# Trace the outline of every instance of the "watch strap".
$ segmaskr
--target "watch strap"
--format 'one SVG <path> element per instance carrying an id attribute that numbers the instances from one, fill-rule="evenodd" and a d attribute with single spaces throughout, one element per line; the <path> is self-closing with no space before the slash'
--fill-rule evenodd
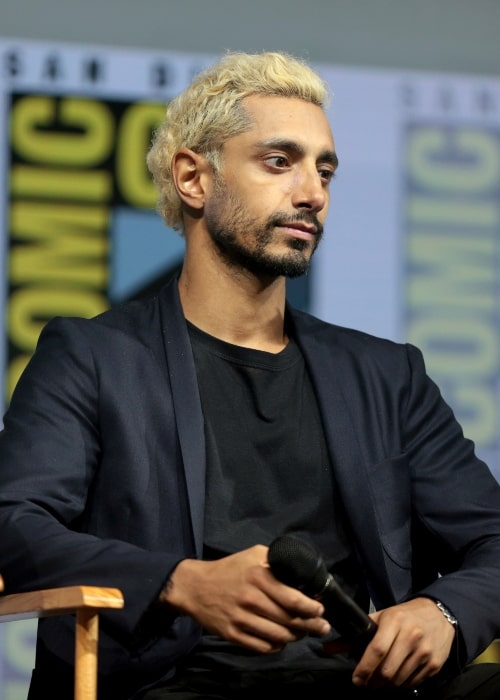
<path id="1" fill-rule="evenodd" d="M 446 608 L 442 602 L 436 599 L 435 603 L 438 608 L 451 625 L 458 627 L 458 621 L 456 617 L 450 612 L 448 608 Z"/>

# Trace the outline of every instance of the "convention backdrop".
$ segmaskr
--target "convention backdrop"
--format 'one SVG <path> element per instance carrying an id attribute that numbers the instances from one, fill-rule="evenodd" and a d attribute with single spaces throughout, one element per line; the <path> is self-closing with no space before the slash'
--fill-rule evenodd
<path id="1" fill-rule="evenodd" d="M 339 176 L 333 181 L 331 210 L 325 235 L 308 276 L 289 285 L 291 302 L 333 322 L 420 345 L 429 369 L 481 454 L 500 477 L 499 415 L 500 393 L 499 311 L 500 203 L 500 81 L 478 77 L 316 66 L 333 90 L 329 111 L 340 160 Z M 0 211 L 2 275 L 0 312 L 5 334 L 0 346 L 0 365 L 5 381 L 0 408 L 6 409 L 13 387 L 33 350 L 42 325 L 55 314 L 91 316 L 116 303 L 152 292 L 177 270 L 184 254 L 182 238 L 165 227 L 154 211 L 155 193 L 144 162 L 153 127 L 161 120 L 167 104 L 213 56 L 7 40 L 0 42 Z M 27 622 L 0 628 L 0 697 L 4 700 L 24 700 L 33 654 L 34 624 Z"/>

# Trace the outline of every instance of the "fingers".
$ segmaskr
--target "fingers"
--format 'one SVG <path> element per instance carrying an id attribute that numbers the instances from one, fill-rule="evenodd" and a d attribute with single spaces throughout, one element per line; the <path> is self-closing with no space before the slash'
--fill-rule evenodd
<path id="1" fill-rule="evenodd" d="M 422 657 L 421 651 L 407 653 L 406 645 L 399 643 L 396 639 L 390 649 L 386 650 L 383 644 L 378 645 L 374 639 L 372 643 L 373 647 L 360 661 L 353 675 L 353 684 L 367 686 L 378 688 L 392 686 L 398 687 L 416 684 L 429 675 L 426 661 L 419 662 Z"/>
<path id="2" fill-rule="evenodd" d="M 323 618 L 324 608 L 322 604 L 315 600 L 310 598 L 294 588 L 289 587 L 277 581 L 269 570 L 263 572 L 262 589 L 265 594 L 265 602 L 266 610 L 259 611 L 271 619 L 291 629 L 301 633 L 322 636 L 328 633 L 331 629 L 330 624 Z"/>
<path id="3" fill-rule="evenodd" d="M 277 581 L 268 568 L 257 568 L 248 572 L 249 585 L 241 588 L 236 597 L 236 605 L 232 615 L 231 628 L 228 632 L 233 642 L 249 645 L 261 651 L 281 649 L 287 644 L 308 635 L 323 636 L 331 630 L 329 623 L 320 616 L 324 613 L 323 606 L 300 592 Z"/>
<path id="4" fill-rule="evenodd" d="M 227 627 L 225 637 L 232 643 L 244 646 L 254 651 L 266 654 L 282 650 L 288 644 L 294 642 L 304 637 L 305 633 L 291 628 L 284 624 L 259 615 L 248 614 L 242 609 L 233 617 Z"/>
<path id="5" fill-rule="evenodd" d="M 160 597 L 161 602 L 197 620 L 206 630 L 219 635 L 234 643 L 262 653 L 272 652 L 308 634 L 322 636 L 330 631 L 330 624 L 322 618 L 323 606 L 299 591 L 280 582 L 273 576 L 267 563 L 267 547 L 258 545 L 215 561 L 183 560 L 177 565 Z"/>
<path id="6" fill-rule="evenodd" d="M 431 600 L 420 598 L 385 610 L 374 615 L 378 623 L 378 631 L 366 649 L 354 672 L 353 684 L 374 687 L 414 687 L 440 670 L 448 657 L 453 639 L 454 631 L 439 612 Z"/>

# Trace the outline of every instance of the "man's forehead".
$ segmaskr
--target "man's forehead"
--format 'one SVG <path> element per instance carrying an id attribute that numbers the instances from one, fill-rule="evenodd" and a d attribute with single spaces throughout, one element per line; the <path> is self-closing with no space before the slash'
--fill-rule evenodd
<path id="1" fill-rule="evenodd" d="M 295 97 L 256 94 L 244 98 L 242 103 L 251 118 L 251 125 L 247 133 L 249 138 L 261 140 L 276 138 L 281 138 L 285 139 L 289 136 L 307 142 L 314 138 L 323 141 L 323 147 L 329 146 L 333 149 L 333 137 L 327 117 L 323 109 L 314 103 Z"/>
<path id="2" fill-rule="evenodd" d="M 298 110 L 306 112 L 310 111 L 311 113 L 318 112 L 326 116 L 322 107 L 311 101 L 295 96 L 289 96 L 270 94 L 263 94 L 257 93 L 246 96 L 242 100 L 242 104 L 245 109 L 251 113 L 260 114 L 266 114 L 269 112 L 286 112 L 293 113 Z"/>

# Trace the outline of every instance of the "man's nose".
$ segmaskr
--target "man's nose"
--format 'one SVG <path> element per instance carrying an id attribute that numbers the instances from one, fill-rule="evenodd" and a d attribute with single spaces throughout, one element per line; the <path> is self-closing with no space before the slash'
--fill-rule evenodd
<path id="1" fill-rule="evenodd" d="M 325 206 L 327 202 L 327 191 L 323 181 L 315 168 L 314 172 L 308 172 L 302 173 L 294 189 L 293 196 L 293 203 L 295 208 L 302 208 L 317 212 L 321 211 Z"/>

